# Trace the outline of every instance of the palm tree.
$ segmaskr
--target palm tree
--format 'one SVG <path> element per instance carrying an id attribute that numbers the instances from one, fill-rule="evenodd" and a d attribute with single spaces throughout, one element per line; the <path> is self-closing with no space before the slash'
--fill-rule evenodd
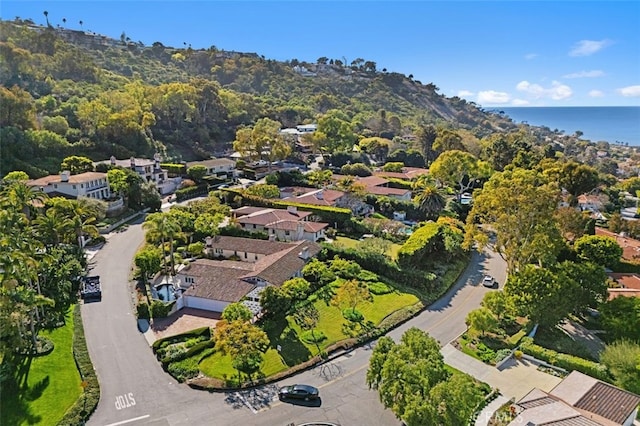
<path id="1" fill-rule="evenodd" d="M 36 231 L 45 245 L 50 247 L 58 245 L 61 241 L 61 236 L 64 234 L 65 230 L 70 228 L 71 224 L 68 218 L 61 215 L 59 211 L 53 208 L 49 208 L 44 215 L 40 215 L 34 219 L 33 223 L 34 223 Z"/>
<path id="2" fill-rule="evenodd" d="M 40 191 L 35 188 L 28 186 L 25 182 L 19 181 L 12 182 L 12 183 L 2 191 L 2 195 L 7 197 L 9 203 L 14 206 L 26 216 L 27 220 L 31 219 L 32 208 L 39 204 L 43 204 L 48 197 L 45 193 Z"/>
<path id="3" fill-rule="evenodd" d="M 46 19 L 46 21 L 47 27 L 51 27 L 50 26 L 48 19 L 48 11 L 44 10 L 46 11 L 43 12 Z"/>
<path id="4" fill-rule="evenodd" d="M 423 175 L 413 184 L 414 200 L 420 210 L 425 214 L 426 218 L 435 220 L 446 205 L 446 201 L 440 190 L 438 189 L 429 176 Z"/>
<path id="5" fill-rule="evenodd" d="M 66 25 L 66 18 L 64 18 L 62 19 L 63 25 Z"/>
<path id="6" fill-rule="evenodd" d="M 168 239 L 169 244 L 171 268 L 170 273 L 173 274 L 175 270 L 174 267 L 174 239 L 180 235 L 182 231 L 177 221 L 169 215 L 161 212 L 149 214 L 143 223 L 143 227 L 147 232 L 147 241 L 154 242 L 160 242 L 162 247 L 163 259 L 163 267 L 166 274 L 167 270 L 167 262 L 165 254 L 165 246 Z"/>
<path id="7" fill-rule="evenodd" d="M 80 19 L 79 23 L 81 27 L 82 30 L 83 23 L 82 19 L 81 21 Z"/>

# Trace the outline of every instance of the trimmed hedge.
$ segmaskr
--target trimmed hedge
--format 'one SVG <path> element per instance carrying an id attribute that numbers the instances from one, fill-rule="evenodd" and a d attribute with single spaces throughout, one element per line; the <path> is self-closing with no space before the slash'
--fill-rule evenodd
<path id="1" fill-rule="evenodd" d="M 200 337 L 204 337 L 211 338 L 211 329 L 208 327 L 202 327 L 183 333 L 174 335 L 160 339 L 155 341 L 152 345 L 154 352 L 161 348 L 177 343 L 188 340 L 189 338 Z"/>
<path id="2" fill-rule="evenodd" d="M 202 196 L 208 194 L 209 190 L 208 185 L 204 184 L 204 185 L 193 186 L 181 189 L 176 190 L 175 193 L 176 201 L 182 201 L 197 197 L 198 196 Z"/>
<path id="3" fill-rule="evenodd" d="M 398 261 L 401 266 L 417 266 L 422 264 L 425 256 L 436 251 L 441 243 L 440 233 L 441 225 L 434 222 L 428 222 L 414 231 L 398 252 Z"/>
<path id="4" fill-rule="evenodd" d="M 525 337 L 521 339 L 520 350 L 525 353 L 550 364 L 564 369 L 569 371 L 576 370 L 590 376 L 600 380 L 610 382 L 611 378 L 606 367 L 602 364 L 567 354 L 557 352 L 553 350 L 542 347 L 533 343 L 533 339 L 529 337 Z"/>
<path id="5" fill-rule="evenodd" d="M 161 359 L 161 363 L 165 365 L 171 363 L 177 362 L 183 360 L 201 352 L 207 349 L 215 347 L 215 341 L 211 339 L 197 343 L 186 350 L 178 353 L 169 355 Z"/>
<path id="6" fill-rule="evenodd" d="M 83 394 L 67 412 L 59 423 L 61 425 L 73 425 L 84 424 L 95 410 L 98 404 L 100 397 L 100 386 L 92 363 L 88 352 L 80 310 L 80 306 L 76 305 L 74 309 L 73 318 L 74 322 L 73 351 L 74 358 L 81 378 L 86 385 Z"/>
<path id="7" fill-rule="evenodd" d="M 369 290 L 372 294 L 377 295 L 382 295 L 391 293 L 393 290 L 391 287 L 384 283 L 380 282 L 369 282 L 368 285 Z"/>

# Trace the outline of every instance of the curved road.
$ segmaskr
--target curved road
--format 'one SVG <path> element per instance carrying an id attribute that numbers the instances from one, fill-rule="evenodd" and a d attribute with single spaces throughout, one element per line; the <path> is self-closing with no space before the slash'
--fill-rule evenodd
<path id="1" fill-rule="evenodd" d="M 132 258 L 145 237 L 139 220 L 125 231 L 113 234 L 93 259 L 91 274 L 100 275 L 103 289 L 102 302 L 83 304 L 81 310 L 89 350 L 101 387 L 101 398 L 97 409 L 87 424 L 91 426 L 146 425 L 285 425 L 316 421 L 330 421 L 343 425 L 401 425 L 391 411 L 383 408 L 375 391 L 368 390 L 365 379 L 371 347 L 362 347 L 322 365 L 279 383 L 241 392 L 215 393 L 194 390 L 177 382 L 161 368 L 142 333 L 138 332 L 130 284 Z M 489 290 L 479 284 L 483 273 L 491 273 L 501 283 L 505 282 L 504 264 L 498 256 L 474 254 L 473 261 L 453 288 L 442 298 L 419 315 L 389 333 L 396 342 L 409 327 L 417 327 L 426 331 L 444 345 L 456 337 L 465 330 L 464 320 L 468 312 L 478 306 L 484 294 Z M 315 404 L 299 404 L 283 403 L 277 400 L 276 393 L 279 385 L 302 382 L 320 387 L 322 400 Z"/>

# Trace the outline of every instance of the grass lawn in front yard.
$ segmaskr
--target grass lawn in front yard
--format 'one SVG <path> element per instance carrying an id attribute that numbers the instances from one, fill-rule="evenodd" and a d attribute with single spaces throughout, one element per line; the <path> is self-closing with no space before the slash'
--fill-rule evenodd
<path id="1" fill-rule="evenodd" d="M 327 338 L 318 344 L 303 342 L 300 338 L 303 331 L 295 322 L 292 316 L 266 322 L 263 327 L 270 340 L 270 349 L 266 352 L 260 369 L 261 375 L 267 377 L 306 361 L 334 343 L 352 337 L 344 334 L 342 324 L 349 322 L 343 317 L 341 308 L 328 304 L 319 298 L 314 303 L 319 315 L 319 320 L 314 331 L 323 333 Z M 377 325 L 388 315 L 400 309 L 413 305 L 419 301 L 418 297 L 412 294 L 396 291 L 385 295 L 373 295 L 373 302 L 363 302 L 355 308 L 364 315 L 366 321 L 370 321 Z M 233 368 L 231 358 L 217 352 L 201 361 L 199 368 L 206 376 L 222 379 L 237 378 L 238 372 Z M 279 353 L 276 349 L 278 345 L 282 348 Z"/>
<path id="2" fill-rule="evenodd" d="M 337 243 L 343 247 L 350 248 L 354 249 L 359 247 L 357 246 L 362 243 L 362 241 L 356 240 L 348 237 L 336 236 L 335 241 Z M 394 260 L 397 259 L 398 252 L 402 246 L 402 244 L 392 243 L 389 249 L 386 254 L 390 258 Z"/>
<path id="3" fill-rule="evenodd" d="M 54 343 L 54 349 L 50 354 L 38 357 L 25 357 L 15 374 L 18 381 L 18 389 L 2 389 L 2 408 L 0 416 L 0 425 L 57 425 L 67 411 L 81 395 L 82 391 L 80 376 L 75 363 L 72 351 L 72 345 L 74 328 L 73 319 L 73 306 L 65 316 L 65 325 L 52 331 L 44 331 L 40 333 L 40 337 L 46 337 Z"/>

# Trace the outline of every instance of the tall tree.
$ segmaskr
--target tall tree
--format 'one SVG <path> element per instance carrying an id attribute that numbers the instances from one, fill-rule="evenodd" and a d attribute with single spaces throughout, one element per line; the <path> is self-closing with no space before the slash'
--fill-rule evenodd
<path id="1" fill-rule="evenodd" d="M 484 186 L 482 190 L 474 192 L 474 202 L 467 219 L 465 246 L 469 249 L 475 241 L 482 247 L 489 244 L 507 263 L 507 269 L 509 273 L 515 272 L 525 265 L 531 263 L 536 263 L 543 266 L 555 263 L 556 256 L 564 245 L 558 226 L 554 219 L 554 214 L 557 208 L 560 192 L 556 184 L 547 181 L 543 175 L 535 171 L 522 169 L 516 169 L 494 174 Z M 494 232 L 496 238 L 489 238 Z"/>
<path id="2" fill-rule="evenodd" d="M 148 215 L 142 226 L 147 232 L 146 237 L 148 242 L 156 243 L 160 242 L 163 260 L 164 272 L 174 274 L 174 239 L 182 232 L 177 220 L 166 213 L 159 212 Z M 169 242 L 170 269 L 167 264 L 166 253 L 166 243 Z"/>
<path id="3" fill-rule="evenodd" d="M 64 158 L 60 166 L 60 169 L 70 171 L 71 174 L 78 174 L 86 172 L 94 171 L 93 162 L 89 158 L 81 156 L 74 156 L 76 155 Z"/>
<path id="4" fill-rule="evenodd" d="M 613 267 L 618 264 L 623 253 L 623 250 L 617 242 L 615 238 L 607 236 L 597 235 L 584 235 L 575 241 L 574 248 L 579 259 L 597 264 L 606 267 Z"/>
<path id="5" fill-rule="evenodd" d="M 351 309 L 351 313 L 355 313 L 357 305 L 363 302 L 371 300 L 372 296 L 366 283 L 354 279 L 344 282 L 338 289 L 334 298 L 333 299 L 333 303 L 338 306 L 346 306 Z"/>
<path id="6" fill-rule="evenodd" d="M 479 180 L 488 178 L 492 172 L 491 168 L 488 163 L 479 160 L 474 156 L 467 152 L 459 150 L 449 150 L 440 155 L 432 164 L 430 168 L 430 174 L 442 184 L 450 187 L 454 189 L 457 195 L 458 202 L 462 194 L 478 185 Z"/>
<path id="7" fill-rule="evenodd" d="M 446 370 L 438 342 L 426 333 L 414 327 L 405 332 L 397 345 L 390 337 L 381 337 L 370 359 L 366 379 L 368 386 L 377 390 L 384 406 L 391 409 L 407 426 L 414 426 L 430 424 L 452 424 L 445 423 L 442 416 L 446 413 L 457 411 L 460 417 L 466 419 L 471 415 L 473 409 L 469 410 L 468 406 L 473 404 L 465 397 L 464 402 L 455 397 L 447 402 L 447 410 L 439 414 L 438 407 L 442 401 L 437 399 L 446 393 L 453 392 L 458 383 L 457 379 L 448 386 L 437 386 L 449 378 L 450 374 Z M 472 382 L 465 382 L 469 387 Z"/>
<path id="8" fill-rule="evenodd" d="M 224 353 L 231 356 L 233 365 L 239 372 L 243 372 L 249 376 L 259 369 L 263 357 L 263 353 L 268 349 L 269 343 L 269 339 L 266 333 L 256 326 L 240 319 L 232 321 L 222 320 L 217 324 L 215 333 L 216 341 L 216 347 Z"/>

